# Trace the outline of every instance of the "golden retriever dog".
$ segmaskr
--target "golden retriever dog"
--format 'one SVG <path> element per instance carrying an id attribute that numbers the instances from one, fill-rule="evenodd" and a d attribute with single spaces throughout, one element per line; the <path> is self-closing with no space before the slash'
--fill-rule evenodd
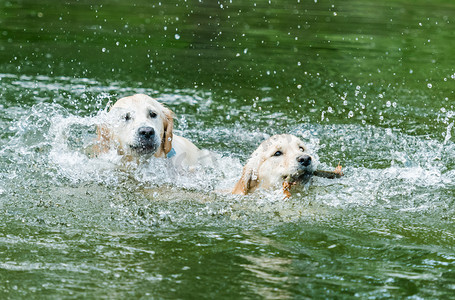
<path id="1" fill-rule="evenodd" d="M 95 151 L 97 153 L 105 153 L 113 148 L 117 149 L 118 154 L 125 156 L 129 161 L 139 157 L 146 157 L 153 156 L 159 158 L 168 158 L 172 160 L 175 165 L 194 166 L 210 156 L 207 151 L 200 150 L 191 142 L 185 138 L 173 134 L 173 121 L 174 115 L 172 111 L 154 99 L 144 94 L 137 94 L 132 96 L 121 98 L 113 105 L 107 114 L 107 122 L 97 128 L 97 145 Z"/>
<path id="2" fill-rule="evenodd" d="M 254 191 L 259 188 L 268 189 L 280 187 L 284 182 L 290 185 L 307 183 L 311 178 L 315 169 L 313 157 L 308 154 L 306 147 L 302 141 L 294 135 L 286 134 L 282 134 L 273 136 L 261 143 L 259 147 L 254 151 L 244 167 L 242 175 L 240 179 L 235 186 L 231 193 L 245 195 Z"/>

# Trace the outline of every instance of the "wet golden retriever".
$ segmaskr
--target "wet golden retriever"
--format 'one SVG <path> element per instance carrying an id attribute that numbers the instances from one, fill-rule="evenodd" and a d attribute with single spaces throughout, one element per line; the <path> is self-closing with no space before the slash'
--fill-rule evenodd
<path id="1" fill-rule="evenodd" d="M 282 134 L 273 136 L 261 143 L 259 147 L 254 151 L 244 167 L 242 175 L 240 179 L 235 186 L 231 193 L 245 195 L 254 191 L 259 188 L 268 189 L 280 187 L 284 181 L 291 185 L 298 183 L 305 184 L 310 180 L 313 173 L 315 171 L 314 160 L 312 156 L 308 154 L 306 147 L 302 141 L 294 135 L 286 134 Z"/>
<path id="2" fill-rule="evenodd" d="M 159 158 L 168 158 L 172 160 L 175 165 L 193 166 L 208 158 L 208 151 L 203 151 L 199 149 L 191 142 L 185 138 L 178 136 L 173 133 L 173 121 L 174 115 L 172 111 L 154 99 L 144 94 L 137 94 L 132 96 L 121 98 L 112 106 L 107 115 L 107 121 L 97 129 L 97 144 L 95 152 L 100 153 L 104 153 L 113 148 L 117 149 L 118 154 L 123 155 L 130 160 L 142 156 L 142 157 L 153 156 Z"/>

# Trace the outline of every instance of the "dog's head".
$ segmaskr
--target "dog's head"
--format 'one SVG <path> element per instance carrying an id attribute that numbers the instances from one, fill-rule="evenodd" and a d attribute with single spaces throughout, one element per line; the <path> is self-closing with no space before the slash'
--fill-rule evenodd
<path id="1" fill-rule="evenodd" d="M 114 145 L 118 148 L 119 153 L 132 155 L 153 154 L 158 157 L 164 156 L 172 149 L 173 127 L 173 112 L 149 96 L 141 94 L 137 95 L 121 98 L 112 106 L 107 115 L 108 119 L 106 123 L 98 127 L 98 144 L 99 152 L 105 152 Z"/>
<path id="2" fill-rule="evenodd" d="M 285 181 L 291 183 L 304 183 L 308 181 L 314 171 L 314 160 L 312 156 L 308 154 L 306 147 L 302 141 L 293 135 L 285 134 L 272 136 L 262 143 L 253 153 L 244 167 L 242 177 L 237 183 L 232 193 L 245 195 L 260 187 L 267 189 L 280 185 Z"/>

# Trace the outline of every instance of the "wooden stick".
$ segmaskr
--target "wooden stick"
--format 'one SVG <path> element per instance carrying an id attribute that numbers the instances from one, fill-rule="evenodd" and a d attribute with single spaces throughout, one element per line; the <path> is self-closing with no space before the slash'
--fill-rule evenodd
<path id="1" fill-rule="evenodd" d="M 313 174 L 314 176 L 326 178 L 331 179 L 341 178 L 341 177 L 345 175 L 341 172 L 334 171 L 330 171 L 316 170 Z"/>
<path id="2" fill-rule="evenodd" d="M 313 172 L 313 176 L 316 176 L 331 179 L 341 178 L 344 174 L 342 171 L 342 167 L 340 164 L 334 169 L 336 170 L 332 171 L 317 170 Z M 286 199 L 291 197 L 291 193 L 290 191 L 291 187 L 296 183 L 291 183 L 287 180 L 286 179 L 283 183 L 283 192 L 285 197 L 284 198 Z"/>

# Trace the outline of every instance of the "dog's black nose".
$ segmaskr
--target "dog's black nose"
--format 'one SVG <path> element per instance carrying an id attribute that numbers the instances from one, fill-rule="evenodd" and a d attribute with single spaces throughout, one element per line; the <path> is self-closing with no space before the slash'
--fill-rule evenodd
<path id="1" fill-rule="evenodd" d="M 297 157 L 297 160 L 299 164 L 305 167 L 309 166 L 311 164 L 312 160 L 311 156 L 307 155 L 304 155 Z"/>
<path id="2" fill-rule="evenodd" d="M 148 139 L 153 136 L 154 136 L 155 132 L 153 128 L 151 127 L 140 127 L 138 130 L 139 137 Z"/>

